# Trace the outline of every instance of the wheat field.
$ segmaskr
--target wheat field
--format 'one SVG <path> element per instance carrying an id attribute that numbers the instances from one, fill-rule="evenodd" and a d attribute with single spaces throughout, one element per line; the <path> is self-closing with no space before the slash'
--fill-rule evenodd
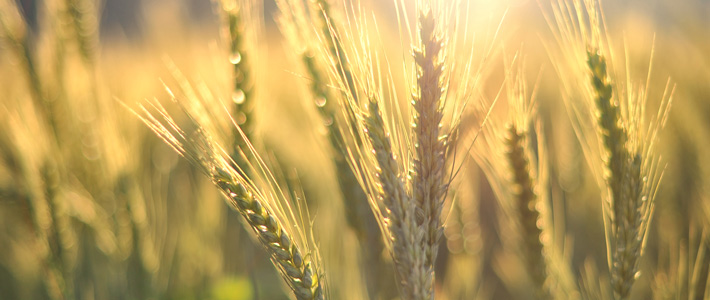
<path id="1" fill-rule="evenodd" d="M 0 299 L 126 299 L 231 300 L 256 299 L 612 299 L 617 300 L 710 299 L 710 33 L 710 5 L 707 1 L 493 0 L 0 0 Z"/>

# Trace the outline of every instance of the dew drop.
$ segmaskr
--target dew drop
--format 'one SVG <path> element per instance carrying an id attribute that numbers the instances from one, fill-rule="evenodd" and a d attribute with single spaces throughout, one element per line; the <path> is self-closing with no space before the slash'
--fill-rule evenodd
<path id="1" fill-rule="evenodd" d="M 333 118 L 329 116 L 324 119 L 324 125 L 327 126 L 332 126 L 334 122 Z"/>
<path id="2" fill-rule="evenodd" d="M 325 106 L 327 101 L 325 97 L 317 97 L 315 100 L 315 102 L 316 106 L 320 107 L 324 107 Z"/>
<path id="3" fill-rule="evenodd" d="M 235 121 L 236 121 L 238 125 L 243 125 L 247 120 L 247 116 L 241 111 L 237 113 L 235 117 Z"/>
<path id="4" fill-rule="evenodd" d="M 243 104 L 245 101 L 245 95 L 243 91 L 244 90 L 238 89 L 234 91 L 232 95 L 232 100 L 237 104 Z"/>
<path id="5" fill-rule="evenodd" d="M 242 59 L 240 52 L 236 51 L 230 55 L 229 58 L 230 63 L 235 65 L 240 63 Z"/>

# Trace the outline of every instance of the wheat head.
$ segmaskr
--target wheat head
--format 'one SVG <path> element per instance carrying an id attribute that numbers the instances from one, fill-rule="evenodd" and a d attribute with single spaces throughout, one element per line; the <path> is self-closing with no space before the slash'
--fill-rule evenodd
<path id="1" fill-rule="evenodd" d="M 208 131 L 206 127 L 201 127 L 195 116 L 190 115 L 190 108 L 183 105 L 183 109 L 188 112 L 192 124 L 197 130 L 190 135 L 183 131 L 160 103 L 153 103 L 149 106 L 141 106 L 141 114 L 136 113 L 144 123 L 175 150 L 206 174 L 220 190 L 232 208 L 241 214 L 245 221 L 254 232 L 274 264 L 280 272 L 283 279 L 292 290 L 297 299 L 325 299 L 324 275 L 320 269 L 319 256 L 314 245 L 306 236 L 308 227 L 304 221 L 296 218 L 303 215 L 292 210 L 293 203 L 289 203 L 279 186 L 242 132 L 241 137 L 246 141 L 250 155 L 256 159 L 256 165 L 246 172 L 233 162 L 223 149 L 213 132 Z M 260 174 L 264 179 L 257 185 L 256 181 L 241 174 Z"/>
<path id="2" fill-rule="evenodd" d="M 608 265 L 611 276 L 610 283 L 616 299 L 629 299 L 632 285 L 640 275 L 638 270 L 654 208 L 654 201 L 663 172 L 659 157 L 655 150 L 659 132 L 664 126 L 667 119 L 673 93 L 667 84 L 657 113 L 649 120 L 646 115 L 647 102 L 650 77 L 650 65 L 645 85 L 632 83 L 628 68 L 614 68 L 620 63 L 606 31 L 603 14 L 598 0 L 585 0 L 568 3 L 559 2 L 553 6 L 553 17 L 547 19 L 562 53 L 555 66 L 561 78 L 565 101 L 572 123 L 588 162 L 603 192 L 604 214 Z M 572 101 L 578 96 L 585 101 Z"/>

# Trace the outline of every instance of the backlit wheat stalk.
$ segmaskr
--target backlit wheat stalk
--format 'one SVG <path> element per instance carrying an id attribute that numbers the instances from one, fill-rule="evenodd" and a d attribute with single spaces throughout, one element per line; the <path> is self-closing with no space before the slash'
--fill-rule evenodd
<path id="1" fill-rule="evenodd" d="M 417 19 L 419 38 L 418 45 L 414 50 L 417 84 L 413 95 L 414 117 L 413 127 L 416 152 L 413 166 L 412 181 L 414 201 L 423 214 L 427 237 L 428 248 L 426 252 L 427 264 L 433 265 L 437 255 L 438 243 L 441 238 L 443 228 L 440 219 L 441 211 L 448 186 L 448 175 L 446 166 L 448 137 L 441 132 L 443 114 L 444 94 L 447 87 L 444 77 L 443 68 L 444 54 L 442 50 L 444 43 L 431 8 L 422 8 Z"/>
<path id="2" fill-rule="evenodd" d="M 305 231 L 308 227 L 304 215 L 291 207 L 295 204 L 288 200 L 276 181 L 249 143 L 247 151 L 257 159 L 249 174 L 259 174 L 263 177 L 258 186 L 252 179 L 243 176 L 244 172 L 236 167 L 219 143 L 207 129 L 201 126 L 190 112 L 189 107 L 184 106 L 193 123 L 198 129 L 189 135 L 180 128 L 175 121 L 159 103 L 154 103 L 147 107 L 142 105 L 141 113 L 137 115 L 158 135 L 175 150 L 206 174 L 221 191 L 232 208 L 239 212 L 255 233 L 258 239 L 270 256 L 273 263 L 281 273 L 283 279 L 292 290 L 297 299 L 324 299 L 326 291 L 323 283 L 324 279 L 317 250 Z M 248 141 L 243 133 L 241 137 Z"/>
<path id="3" fill-rule="evenodd" d="M 452 73 L 471 70 L 471 63 L 464 60 L 463 66 L 458 66 L 449 58 L 453 51 L 447 44 L 455 42 L 450 35 L 455 25 L 446 21 L 453 13 L 456 6 L 441 2 L 430 3 L 422 1 L 416 3 L 416 29 L 411 49 L 413 56 L 411 107 L 403 111 L 399 106 L 396 90 L 389 68 L 380 57 L 379 41 L 370 39 L 368 19 L 361 16 L 362 12 L 354 8 L 349 15 L 349 27 L 329 39 L 337 41 L 348 41 L 342 52 L 333 56 L 325 42 L 319 52 L 329 56 L 329 72 L 337 87 L 346 91 L 341 114 L 347 122 L 340 129 L 346 141 L 349 163 L 360 179 L 384 234 L 397 271 L 400 292 L 403 299 L 434 299 L 434 265 L 442 232 L 441 211 L 451 178 L 449 138 L 456 130 L 460 114 L 447 111 L 465 103 L 470 89 L 448 93 Z M 355 90 L 342 74 L 343 61 L 352 72 Z M 476 77 L 470 80 L 462 79 L 456 86 L 470 88 Z M 405 125 L 410 117 L 413 127 Z M 405 8 L 401 7 L 400 13 L 404 14 Z M 369 99 L 365 104 L 361 99 Z"/>
<path id="4" fill-rule="evenodd" d="M 328 60 L 317 54 L 317 48 L 321 41 L 325 44 L 329 55 L 337 55 L 344 50 L 340 40 L 333 38 L 333 32 L 337 32 L 343 26 L 330 1 L 309 1 L 307 5 L 301 1 L 288 0 L 290 1 L 277 1 L 281 13 L 277 19 L 280 28 L 287 40 L 290 47 L 299 50 L 297 54 L 304 68 L 304 79 L 308 84 L 311 94 L 306 100 L 315 106 L 322 119 L 322 123 L 327 132 L 332 160 L 335 165 L 338 182 L 346 208 L 347 224 L 356 232 L 361 248 L 361 263 L 370 298 L 393 297 L 397 292 L 390 288 L 394 281 L 394 274 L 391 263 L 387 262 L 382 254 L 384 245 L 377 222 L 357 177 L 346 160 L 347 154 L 347 145 L 340 128 L 345 122 L 340 114 L 340 99 L 349 91 L 335 89 L 330 85 L 326 65 Z M 337 62 L 339 71 L 338 76 L 348 83 L 353 81 L 349 65 L 345 64 L 345 57 L 341 55 Z"/>
<path id="5" fill-rule="evenodd" d="M 628 67 L 618 68 L 614 50 L 609 41 L 599 3 L 595 0 L 586 0 L 569 3 L 559 2 L 553 5 L 553 17 L 546 17 L 562 53 L 561 59 L 555 63 L 565 95 L 565 102 L 588 161 L 597 177 L 604 192 L 604 210 L 608 265 L 611 273 L 611 285 L 616 299 L 628 299 L 634 282 L 639 276 L 638 269 L 654 208 L 654 201 L 662 175 L 662 169 L 656 149 L 658 134 L 666 122 L 673 93 L 666 88 L 658 111 L 652 119 L 648 120 L 646 114 L 648 91 L 650 83 L 650 70 L 645 86 L 632 82 Z M 582 97 L 583 101 L 572 101 L 577 97 Z M 628 63 L 628 54 L 623 59 Z"/>

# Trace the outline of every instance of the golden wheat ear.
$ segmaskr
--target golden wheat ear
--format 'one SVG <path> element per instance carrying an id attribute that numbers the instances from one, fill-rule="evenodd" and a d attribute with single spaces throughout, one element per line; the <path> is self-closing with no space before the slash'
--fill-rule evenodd
<path id="1" fill-rule="evenodd" d="M 202 126 L 199 121 L 206 117 L 193 115 L 197 113 L 206 113 L 207 110 L 197 108 L 201 103 L 192 103 L 188 106 L 180 100 L 173 98 L 187 114 L 190 128 L 195 128 L 192 132 L 185 132 L 157 100 L 146 105 L 141 105 L 140 112 L 134 112 L 145 124 L 175 150 L 208 176 L 225 197 L 228 204 L 242 216 L 270 257 L 275 267 L 279 270 L 284 281 L 294 293 L 296 299 L 322 299 L 326 297 L 325 279 L 319 254 L 310 230 L 311 221 L 303 218 L 308 214 L 295 210 L 302 207 L 288 197 L 236 123 L 237 130 L 246 143 L 247 149 L 241 149 L 256 161 L 252 164 L 247 164 L 248 170 L 240 170 L 221 145 L 219 133 Z M 253 174 L 251 178 L 242 174 Z"/>
<path id="2" fill-rule="evenodd" d="M 370 205 L 379 223 L 397 270 L 401 296 L 406 299 L 429 299 L 434 297 L 434 265 L 443 230 L 441 213 L 445 197 L 454 173 L 449 156 L 454 152 L 451 143 L 458 127 L 460 112 L 453 108 L 462 108 L 480 77 L 475 74 L 471 62 L 462 62 L 452 58 L 455 52 L 449 48 L 449 43 L 454 43 L 453 32 L 454 26 L 449 21 L 456 11 L 454 2 L 438 1 L 416 1 L 415 28 L 407 28 L 412 46 L 403 46 L 411 55 L 412 68 L 404 67 L 405 76 L 412 79 L 402 85 L 411 88 L 406 107 L 402 105 L 389 62 L 379 47 L 384 47 L 379 34 L 373 35 L 368 30 L 369 16 L 363 17 L 360 10 L 353 8 L 348 13 L 350 27 L 338 32 L 331 30 L 326 41 L 345 41 L 335 54 L 327 42 L 322 42 L 318 50 L 326 59 L 330 79 L 342 93 L 340 117 L 345 121 L 339 129 L 345 143 L 348 162 L 367 194 Z M 465 91 L 448 92 L 454 74 L 462 74 L 461 78 L 475 78 L 470 81 L 457 79 L 456 86 Z M 398 16 L 410 27 L 404 3 L 396 1 Z M 345 67 L 353 77 L 343 76 Z"/>

